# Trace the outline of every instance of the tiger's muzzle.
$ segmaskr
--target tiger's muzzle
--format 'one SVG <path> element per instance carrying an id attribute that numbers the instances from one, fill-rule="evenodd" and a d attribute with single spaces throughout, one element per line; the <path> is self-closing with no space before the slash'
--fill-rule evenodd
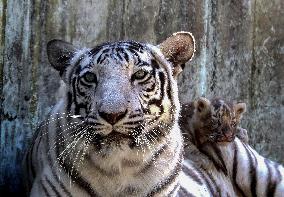
<path id="1" fill-rule="evenodd" d="M 99 116 L 109 123 L 109 124 L 114 125 L 120 120 L 126 116 L 127 112 L 127 110 L 124 111 L 112 113 L 108 113 L 103 111 L 98 111 Z"/>

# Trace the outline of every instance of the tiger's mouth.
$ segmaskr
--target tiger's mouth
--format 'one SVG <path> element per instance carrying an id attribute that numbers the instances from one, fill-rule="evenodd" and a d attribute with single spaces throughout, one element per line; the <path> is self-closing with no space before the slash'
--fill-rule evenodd
<path id="1" fill-rule="evenodd" d="M 234 141 L 235 137 L 235 134 L 233 133 L 226 134 L 220 133 L 214 133 L 213 135 L 209 135 L 209 141 L 216 143 L 228 143 Z"/>
<path id="2" fill-rule="evenodd" d="M 127 134 L 121 133 L 115 130 L 111 130 L 113 131 L 107 135 L 103 136 L 104 139 L 112 140 L 127 139 L 132 139 L 132 136 L 129 134 Z"/>
<path id="3" fill-rule="evenodd" d="M 107 145 L 111 145 L 118 146 L 126 142 L 133 142 L 135 138 L 130 134 L 126 134 L 119 132 L 115 130 L 112 130 L 109 134 L 105 135 L 101 134 L 95 134 L 94 138 L 93 136 L 92 144 L 98 148 L 101 149 L 101 147 Z"/>
<path id="4" fill-rule="evenodd" d="M 230 142 L 234 141 L 235 137 L 235 135 L 234 134 L 230 134 L 230 135 L 225 136 L 227 135 L 223 135 L 217 138 L 216 141 L 218 143 L 226 142 Z"/>

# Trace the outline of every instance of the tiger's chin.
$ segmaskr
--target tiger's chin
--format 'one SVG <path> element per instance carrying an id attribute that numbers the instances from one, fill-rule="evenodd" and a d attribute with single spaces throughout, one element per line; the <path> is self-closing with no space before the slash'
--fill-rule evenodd
<path id="1" fill-rule="evenodd" d="M 116 158 L 115 160 L 120 163 L 120 157 L 124 155 L 124 159 L 130 157 L 130 155 L 135 155 L 135 157 L 140 154 L 138 153 L 143 152 L 137 148 L 137 143 L 136 145 L 135 140 L 130 137 L 123 134 L 117 133 L 113 133 L 106 136 L 101 137 L 100 141 L 95 141 L 91 150 L 89 154 L 93 159 L 95 163 L 99 162 L 97 163 L 105 162 L 112 158 Z M 114 160 L 113 163 L 115 163 Z"/>
<path id="2" fill-rule="evenodd" d="M 222 146 L 226 146 L 227 145 L 233 141 L 234 141 L 235 137 L 235 135 L 233 134 L 226 136 L 225 135 L 215 136 L 209 140 L 211 143 L 215 143 Z"/>

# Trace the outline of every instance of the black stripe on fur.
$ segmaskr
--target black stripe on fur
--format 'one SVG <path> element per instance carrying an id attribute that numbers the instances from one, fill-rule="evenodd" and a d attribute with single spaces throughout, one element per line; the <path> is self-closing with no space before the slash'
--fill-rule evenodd
<path id="1" fill-rule="evenodd" d="M 203 185 L 202 181 L 198 175 L 195 170 L 189 169 L 187 166 L 183 165 L 182 170 L 187 176 L 191 177 L 194 181 L 200 185 Z"/>
<path id="2" fill-rule="evenodd" d="M 43 189 L 44 192 L 46 197 L 51 197 L 49 194 L 49 193 L 45 185 L 44 184 L 43 180 L 40 180 L 40 184 Z"/>
<path id="3" fill-rule="evenodd" d="M 48 185 L 51 189 L 56 195 L 56 196 L 60 197 L 61 196 L 59 192 L 58 192 L 56 188 L 53 184 L 48 178 L 49 177 L 45 176 L 45 179 Z"/>
<path id="4" fill-rule="evenodd" d="M 238 148 L 236 142 L 234 142 L 233 145 L 234 152 L 233 165 L 233 170 L 232 175 L 233 181 L 236 187 L 236 188 L 243 197 L 246 196 L 244 192 L 240 187 L 237 182 L 238 165 Z"/>
<path id="5" fill-rule="evenodd" d="M 162 182 L 158 183 L 151 192 L 146 195 L 147 197 L 151 197 L 155 195 L 156 194 L 160 193 L 162 191 L 168 187 L 166 186 L 168 186 L 175 181 L 176 177 L 178 177 L 179 173 L 181 170 L 182 165 L 181 163 L 183 158 L 183 154 L 181 150 L 178 161 L 175 168 L 174 169 L 170 174 L 169 176 L 165 178 Z"/>
<path id="6" fill-rule="evenodd" d="M 139 177 L 141 174 L 145 174 L 154 164 L 155 166 L 155 161 L 158 160 L 159 157 L 162 156 L 163 153 L 167 150 L 168 146 L 167 144 L 164 144 L 161 148 L 154 153 L 150 160 L 150 162 L 149 160 L 146 164 L 138 173 Z"/>
<path id="7" fill-rule="evenodd" d="M 254 157 L 253 153 L 251 153 L 246 145 L 244 145 L 245 150 L 248 157 L 249 165 L 249 175 L 251 178 L 250 188 L 252 196 L 255 197 L 257 196 L 256 191 L 257 184 L 257 180 L 256 169 L 257 167 L 254 160 L 253 155 Z"/>
<path id="8" fill-rule="evenodd" d="M 266 190 L 267 197 L 268 196 L 274 196 L 276 189 L 277 186 L 281 180 L 281 176 L 279 170 L 277 168 L 277 164 L 275 165 L 272 164 L 274 163 L 267 159 L 264 160 L 266 166 L 268 170 L 268 179 L 269 177 L 268 184 Z M 274 173 L 272 172 L 275 171 L 276 175 L 276 177 Z"/>
<path id="9" fill-rule="evenodd" d="M 182 187 L 180 187 L 178 194 L 179 197 L 197 197 L 195 196 L 188 191 L 184 188 Z"/>

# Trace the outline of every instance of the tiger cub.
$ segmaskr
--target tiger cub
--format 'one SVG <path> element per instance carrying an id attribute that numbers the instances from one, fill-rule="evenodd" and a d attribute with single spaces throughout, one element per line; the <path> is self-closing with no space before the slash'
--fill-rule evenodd
<path id="1" fill-rule="evenodd" d="M 236 189 L 240 196 L 284 196 L 284 167 L 261 156 L 251 147 L 246 143 L 248 142 L 247 131 L 239 127 L 238 126 L 243 114 L 246 110 L 246 106 L 245 103 L 240 103 L 234 104 L 227 102 L 222 99 L 215 99 L 209 100 L 205 98 L 200 98 L 192 103 L 183 106 L 182 113 L 185 117 L 183 117 L 183 123 L 187 126 L 190 139 L 194 141 L 198 148 L 203 154 L 203 162 L 209 161 L 213 164 L 215 168 L 229 176 Z"/>
<path id="2" fill-rule="evenodd" d="M 201 145 L 207 142 L 214 142 L 220 144 L 233 141 L 236 136 L 242 139 L 243 142 L 248 143 L 248 135 L 246 130 L 242 128 L 238 127 L 238 125 L 241 119 L 243 114 L 246 110 L 246 103 L 238 103 L 236 104 L 228 103 L 221 99 L 217 98 L 211 100 L 211 102 L 205 98 L 200 97 L 197 101 L 183 106 L 185 110 L 190 107 L 192 107 L 193 114 L 191 122 L 192 126 L 194 143 L 198 146 L 203 146 Z"/>

